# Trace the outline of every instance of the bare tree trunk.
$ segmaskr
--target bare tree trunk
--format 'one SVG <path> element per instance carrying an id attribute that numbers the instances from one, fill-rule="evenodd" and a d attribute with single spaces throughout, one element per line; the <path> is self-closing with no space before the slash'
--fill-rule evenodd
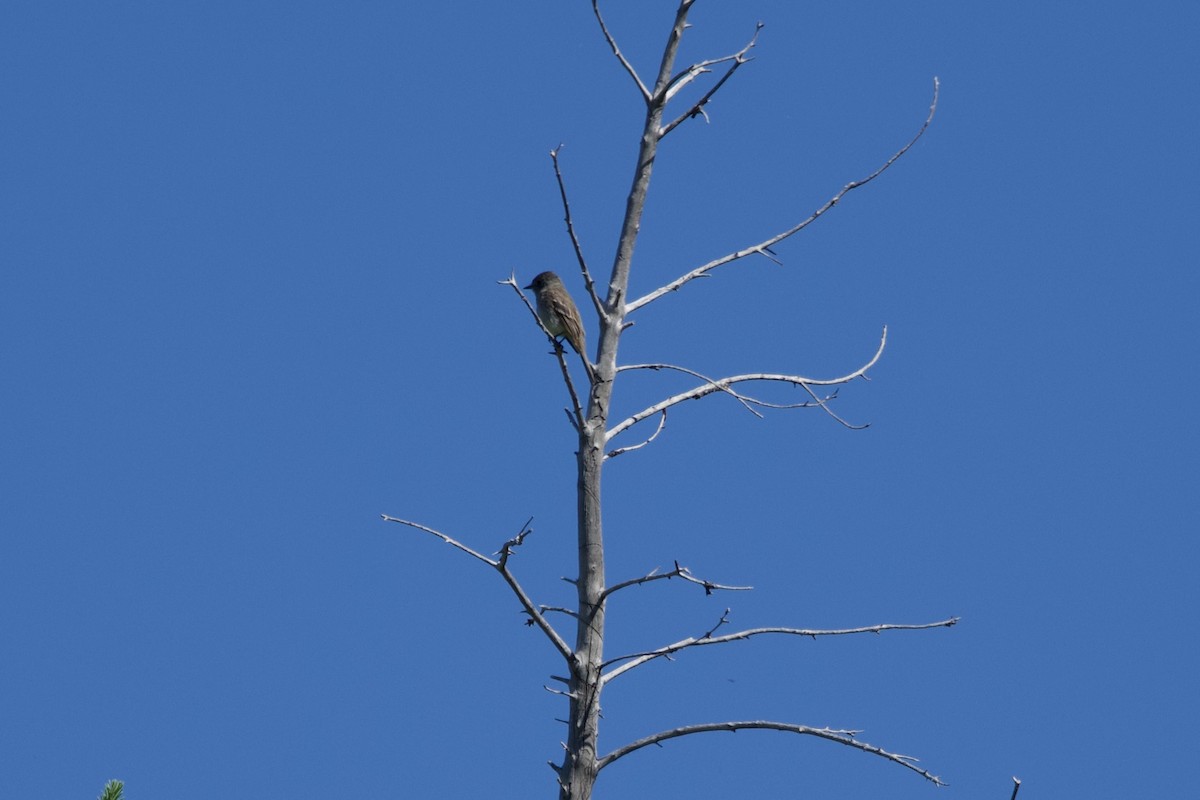
<path id="1" fill-rule="evenodd" d="M 598 772 L 598 731 L 601 667 L 603 656 L 605 612 L 602 596 L 605 587 L 600 490 L 604 426 L 581 432 L 578 459 L 578 549 L 579 575 L 577 580 L 578 606 L 577 634 L 569 684 L 570 715 L 566 754 L 560 772 L 560 799 L 585 800 L 590 797 Z"/>
<path id="2" fill-rule="evenodd" d="M 578 453 L 578 612 L 575 657 L 569 686 L 570 708 L 567 751 L 560 774 L 560 800 L 589 800 L 598 771 L 598 734 L 605 619 L 604 598 L 605 578 L 601 502 L 601 478 L 608 433 L 607 427 L 620 336 L 624 326 L 628 279 L 658 145 L 667 89 L 692 0 L 682 0 L 664 53 L 655 86 L 647 100 L 647 111 L 638 157 L 601 319 L 595 381 L 592 385 Z"/>

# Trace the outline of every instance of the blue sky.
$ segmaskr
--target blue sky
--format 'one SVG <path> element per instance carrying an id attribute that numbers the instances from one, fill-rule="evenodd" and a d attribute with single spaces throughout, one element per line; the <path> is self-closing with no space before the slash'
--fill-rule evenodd
<path id="1" fill-rule="evenodd" d="M 431 537 L 380 521 L 380 513 L 423 521 L 489 553 L 533 515 L 535 530 L 514 565 L 537 601 L 565 605 L 573 566 L 573 439 L 558 370 L 522 305 L 496 280 L 555 268 L 581 294 L 547 152 L 558 143 L 581 239 L 598 273 L 610 263 L 643 113 L 631 83 L 607 51 L 585 1 L 502 4 L 253 3 L 8 3 L 0 25 L 0 342 L 0 758 L 12 796 L 88 797 L 120 777 L 130 798 L 235 796 L 552 797 L 563 703 L 542 688 L 561 666 L 496 576 Z M 620 360 L 674 362 L 714 376 L 757 370 L 842 375 L 870 356 L 885 323 L 890 345 L 870 380 L 843 388 L 838 413 L 870 429 L 849 432 L 818 412 L 777 412 L 759 421 L 723 397 L 680 406 L 655 444 L 607 465 L 605 492 L 609 577 L 622 580 L 677 560 L 710 580 L 756 586 L 754 593 L 707 597 L 691 586 L 655 584 L 618 596 L 609 615 L 609 653 L 640 650 L 707 630 L 729 606 L 733 625 L 830 628 L 963 617 L 955 629 L 809 641 L 783 638 L 694 651 L 629 673 L 606 693 L 602 749 L 680 724 L 752 717 L 864 730 L 864 740 L 912 756 L 952 785 L 939 791 L 906 770 L 833 744 L 766 733 L 697 736 L 631 755 L 602 774 L 596 797 L 1008 797 L 1014 773 L 1026 781 L 1020 797 L 1180 796 L 1194 786 L 1197 651 L 1187 628 L 1197 609 L 1197 382 L 1188 340 L 1197 322 L 1200 12 L 1190 3 L 831 4 L 700 0 L 680 63 L 736 52 L 763 20 L 756 58 L 661 149 L 630 286 L 639 295 L 712 258 L 787 228 L 884 161 L 918 129 L 938 75 L 942 101 L 930 132 L 894 168 L 777 250 L 785 265 L 747 259 L 637 312 Z M 623 1 L 603 5 L 612 31 L 643 76 L 655 69 L 675 4 Z M 616 413 L 629 414 L 689 384 L 657 374 L 629 376 L 616 386 Z"/>

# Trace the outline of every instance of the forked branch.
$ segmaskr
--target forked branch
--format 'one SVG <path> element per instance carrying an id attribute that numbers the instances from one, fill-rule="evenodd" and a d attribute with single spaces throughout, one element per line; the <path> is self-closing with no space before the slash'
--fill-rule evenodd
<path id="1" fill-rule="evenodd" d="M 751 60 L 746 54 L 755 47 L 759 33 L 764 23 L 758 22 L 751 40 L 741 50 L 732 55 L 693 64 L 688 69 L 674 77 L 668 85 L 666 96 L 668 100 L 682 88 L 700 75 L 712 71 L 708 68 L 722 63 L 731 62 L 725 73 L 705 94 L 686 111 L 670 123 L 662 127 L 658 133 L 660 140 L 686 120 L 702 114 L 707 119 L 704 109 L 716 93 L 740 66 Z"/>
<path id="2" fill-rule="evenodd" d="M 681 287 L 694 279 L 707 275 L 715 269 L 754 254 L 770 257 L 769 248 L 799 232 L 815 221 L 836 205 L 849 192 L 870 182 L 889 168 L 900 158 L 921 138 L 932 122 L 937 107 L 940 81 L 935 77 L 932 101 L 927 117 L 915 136 L 881 166 L 865 178 L 846 184 L 842 189 L 808 217 L 794 226 L 759 243 L 728 254 L 701 266 L 640 298 L 626 304 L 625 310 L 627 314 Z"/>
<path id="3" fill-rule="evenodd" d="M 789 383 L 804 388 L 816 402 L 795 405 L 790 407 L 818 405 L 832 415 L 826 405 L 828 398 L 819 401 L 809 387 L 842 385 L 862 376 L 878 362 L 886 345 L 887 330 L 885 326 L 876 352 L 870 360 L 849 374 L 830 379 L 816 379 L 803 376 L 768 373 L 755 373 L 733 376 L 712 380 L 694 388 L 670 397 L 638 412 L 612 427 L 606 436 L 609 440 L 645 419 L 681 403 L 703 397 L 718 392 L 730 392 L 730 385 L 751 381 L 769 381 Z M 750 398 L 735 394 L 744 405 Z M 850 427 L 848 423 L 833 414 L 835 419 Z M 755 401 L 759 406 L 767 404 Z"/>
<path id="4" fill-rule="evenodd" d="M 381 515 L 383 520 L 398 523 L 427 533 L 445 542 L 497 570 L 517 597 L 525 613 L 534 625 L 540 628 L 569 665 L 574 661 L 573 651 L 562 637 L 546 619 L 541 609 L 534 604 L 508 567 L 508 561 L 516 547 L 520 546 L 532 531 L 530 524 L 532 518 L 526 522 L 518 533 L 504 543 L 498 553 L 499 559 L 490 558 L 435 529 L 415 522 L 386 515 Z"/>
<path id="5" fill-rule="evenodd" d="M 947 786 L 940 778 L 917 766 L 918 758 L 890 752 L 855 738 L 862 731 L 850 730 L 838 730 L 763 720 L 748 721 L 734 721 L 688 725 L 653 734 L 616 749 L 598 761 L 598 769 L 602 769 L 628 754 L 651 745 L 657 745 L 670 739 L 706 732 L 734 732 L 751 729 L 763 729 L 813 736 L 848 746 L 889 760 L 915 772 L 938 786 Z"/>
<path id="6" fill-rule="evenodd" d="M 623 655 L 605 662 L 604 667 L 624 661 L 625 663 L 605 674 L 603 678 L 604 684 L 636 667 L 656 659 L 668 656 L 688 648 L 747 640 L 756 636 L 775 634 L 815 638 L 821 636 L 839 636 L 869 633 L 877 634 L 890 630 L 923 630 L 942 627 L 952 627 L 960 620 L 959 616 L 944 620 L 920 624 L 883 624 L 847 629 L 824 630 L 818 629 L 803 629 L 784 627 L 765 627 L 744 630 L 720 636 L 712 636 L 710 632 L 698 637 L 690 637 L 651 651 Z M 724 615 L 712 631 L 726 622 Z"/>

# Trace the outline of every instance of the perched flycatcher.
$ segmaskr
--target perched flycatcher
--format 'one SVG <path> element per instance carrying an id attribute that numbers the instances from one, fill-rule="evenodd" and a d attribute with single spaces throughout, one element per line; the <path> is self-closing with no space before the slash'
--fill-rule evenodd
<path id="1" fill-rule="evenodd" d="M 591 371 L 590 364 L 587 360 L 586 349 L 585 332 L 578 309 L 559 277 L 553 271 L 546 271 L 537 275 L 525 289 L 533 289 L 536 297 L 537 314 L 545 327 L 553 336 L 565 338 L 576 352 L 582 357 L 590 375 Z"/>

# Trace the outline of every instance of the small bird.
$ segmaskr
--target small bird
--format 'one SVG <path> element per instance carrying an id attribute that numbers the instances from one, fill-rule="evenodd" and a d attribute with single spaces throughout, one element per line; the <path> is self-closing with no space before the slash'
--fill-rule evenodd
<path id="1" fill-rule="evenodd" d="M 546 271 L 537 275 L 525 289 L 533 289 L 536 297 L 537 314 L 545 327 L 555 337 L 564 337 L 572 347 L 582 358 L 590 376 L 593 372 L 586 356 L 586 336 L 579 312 L 570 295 L 559 277 L 553 271 Z"/>

